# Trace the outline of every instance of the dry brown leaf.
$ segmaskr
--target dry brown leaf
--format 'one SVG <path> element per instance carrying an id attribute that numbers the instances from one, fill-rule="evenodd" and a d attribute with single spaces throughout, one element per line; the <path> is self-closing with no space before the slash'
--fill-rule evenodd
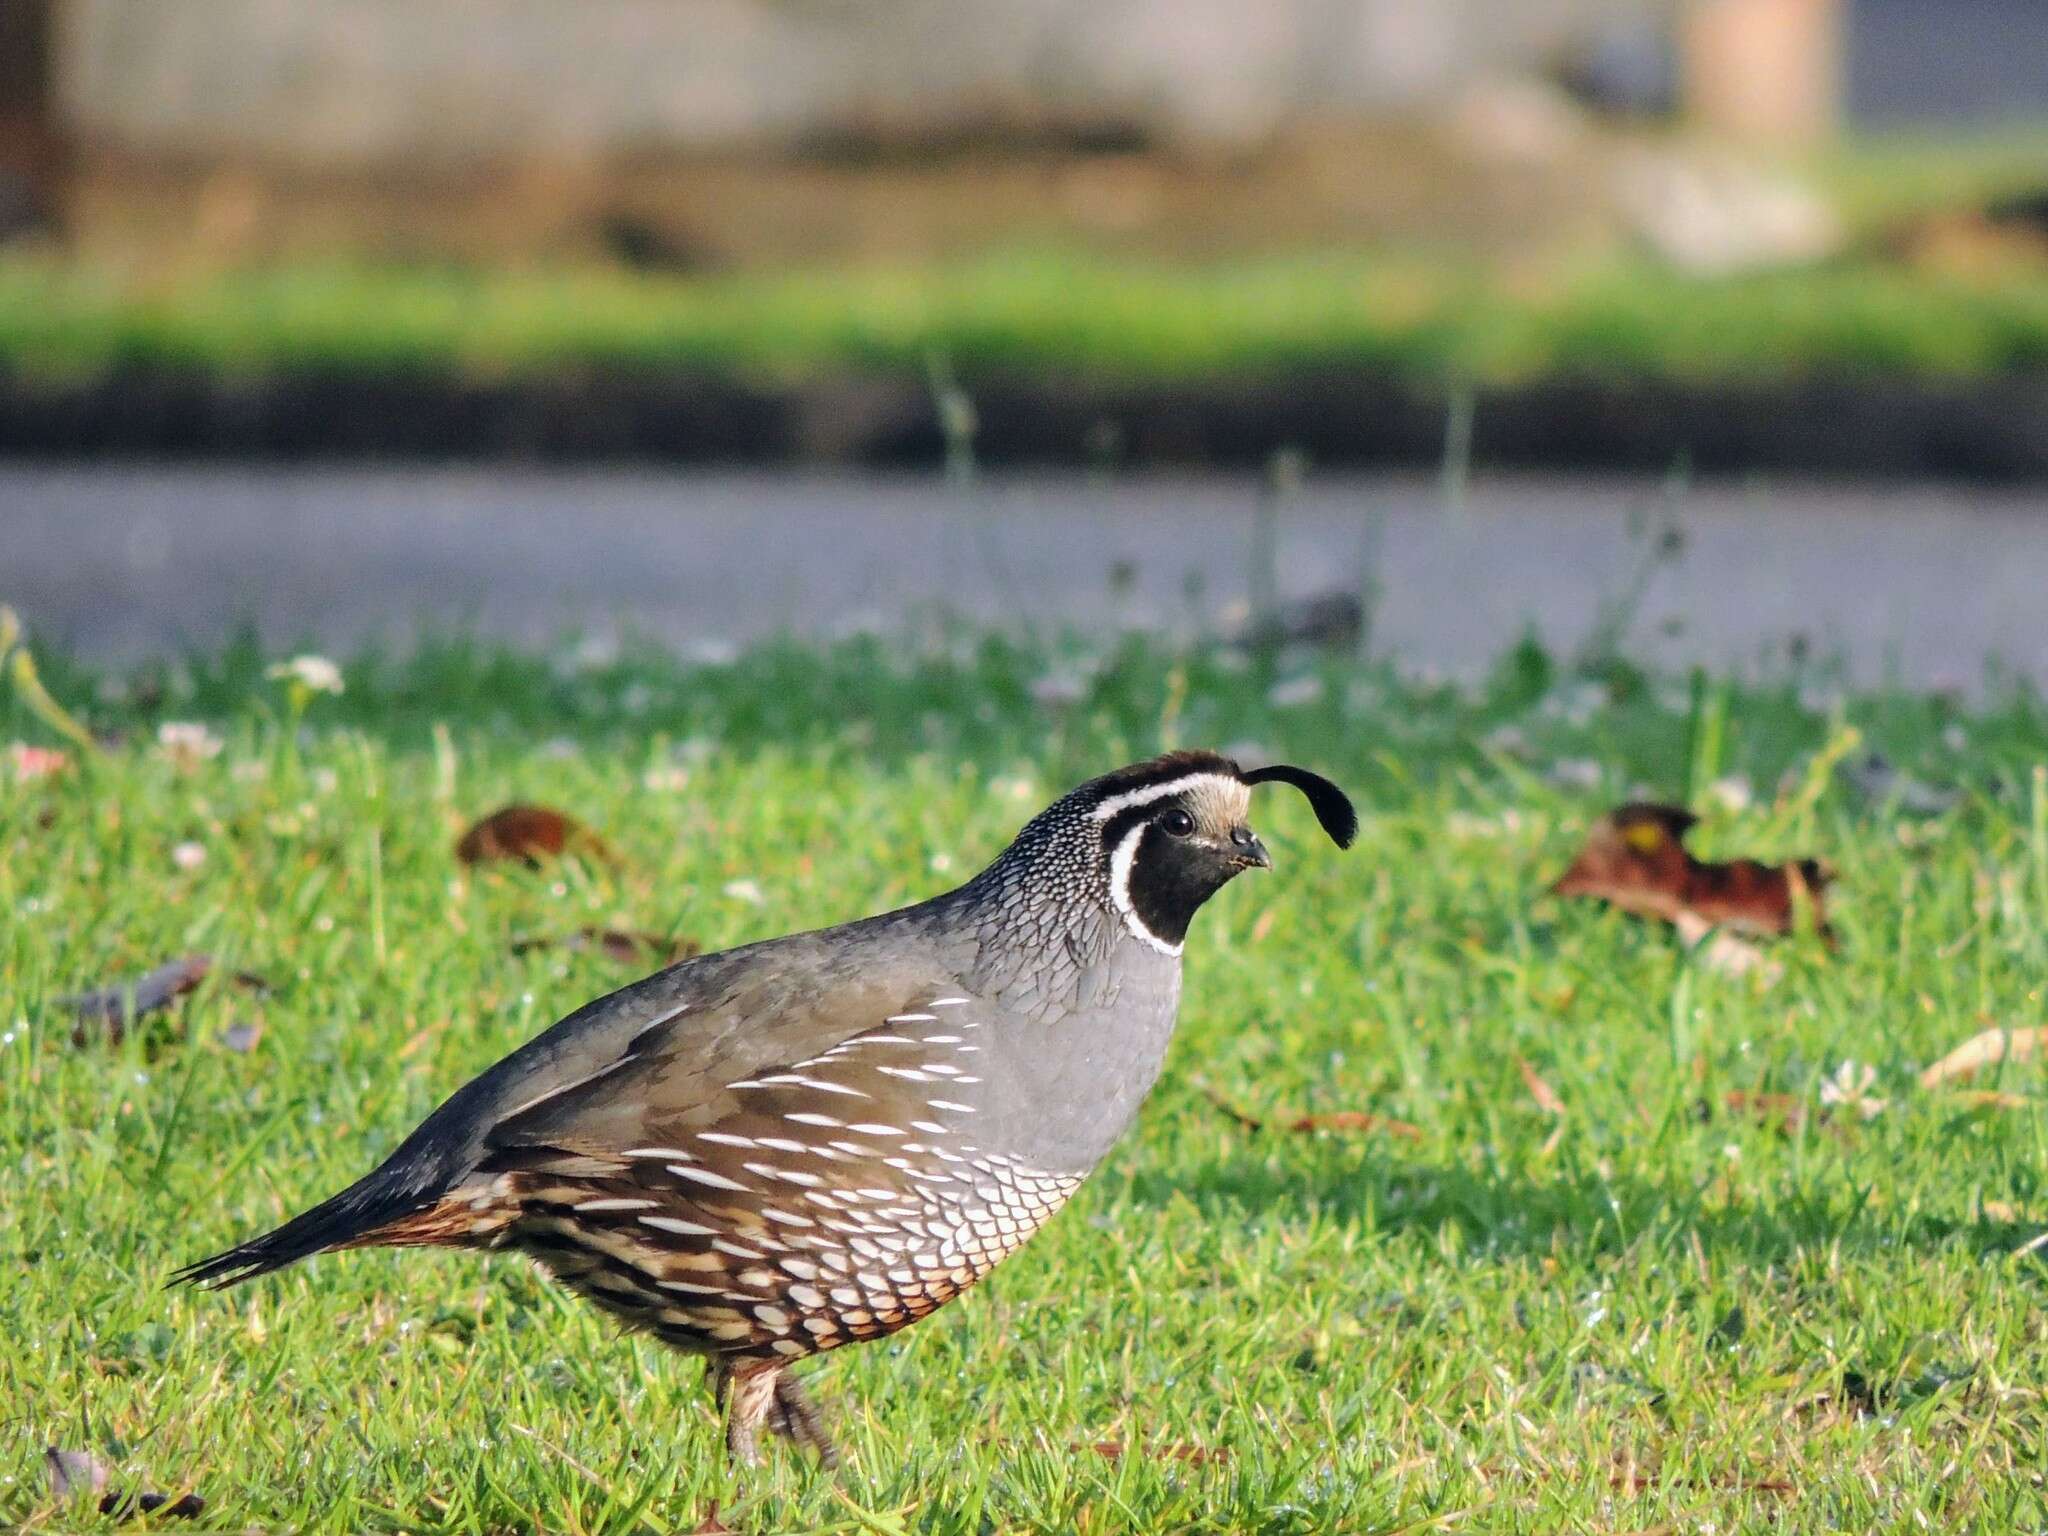
<path id="1" fill-rule="evenodd" d="M 1257 1131 L 1270 1128 L 1293 1133 L 1312 1133 L 1318 1131 L 1382 1132 L 1405 1139 L 1420 1140 L 1423 1135 L 1419 1127 L 1406 1121 L 1359 1111 L 1335 1111 L 1269 1119 L 1251 1114 L 1238 1107 L 1216 1090 L 1204 1085 L 1199 1089 L 1215 1106 L 1248 1130 Z"/>
<path id="2" fill-rule="evenodd" d="M 2023 1060 L 2038 1054 L 2048 1042 L 2048 1027 L 2027 1027 L 2016 1029 L 1993 1028 L 1975 1035 L 1923 1070 L 1917 1079 L 1922 1089 L 1930 1089 L 1951 1081 L 1969 1078 L 1982 1068 L 2006 1060 Z"/>
<path id="3" fill-rule="evenodd" d="M 1714 927 L 1758 935 L 1780 935 L 1792 930 L 1799 907 L 1810 905 L 1818 934 L 1832 944 L 1822 895 L 1832 875 L 1818 860 L 1802 859 L 1778 866 L 1746 859 L 1717 864 L 1694 859 L 1682 842 L 1698 818 L 1682 807 L 1639 802 L 1621 806 L 1596 822 L 1575 861 L 1551 888 L 1554 894 L 1603 900 L 1633 914 L 1685 926 L 1698 935 Z"/>
<path id="4" fill-rule="evenodd" d="M 593 832 L 565 813 L 543 806 L 516 804 L 501 808 L 472 825 L 456 843 L 456 857 L 470 865 L 496 860 L 522 861 L 533 867 L 544 859 L 575 852 L 605 862 L 617 862 L 610 848 Z"/>
<path id="5" fill-rule="evenodd" d="M 1547 1114 L 1562 1115 L 1566 1112 L 1565 1104 L 1552 1087 L 1543 1079 L 1526 1059 L 1517 1054 L 1515 1061 L 1525 1086 L 1538 1108 Z"/>

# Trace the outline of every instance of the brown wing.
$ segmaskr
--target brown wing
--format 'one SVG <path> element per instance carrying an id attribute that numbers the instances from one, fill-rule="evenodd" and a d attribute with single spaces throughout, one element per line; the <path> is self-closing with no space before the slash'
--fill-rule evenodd
<path id="1" fill-rule="evenodd" d="M 950 1299 L 1016 1248 L 1061 1205 L 1079 1178 L 1036 1171 L 976 1141 L 979 1035 L 991 1013 L 983 1002 L 943 983 L 904 990 L 863 989 L 834 1006 L 839 1019 L 864 1015 L 870 1027 L 822 1031 L 823 1049 L 704 1091 L 698 1068 L 679 1075 L 659 1043 L 584 1081 L 518 1108 L 490 1132 L 480 1169 L 498 1238 L 533 1253 L 558 1277 L 627 1320 L 692 1349 L 797 1356 L 892 1331 Z"/>

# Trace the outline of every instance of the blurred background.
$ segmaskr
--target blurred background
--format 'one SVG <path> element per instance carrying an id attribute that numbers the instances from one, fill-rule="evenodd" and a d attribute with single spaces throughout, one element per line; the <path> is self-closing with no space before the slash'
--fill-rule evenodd
<path id="1" fill-rule="evenodd" d="M 47 639 L 112 658 L 212 642 L 246 619 L 275 642 L 344 647 L 440 625 L 541 643 L 573 628 L 717 651 L 767 634 L 896 627 L 936 605 L 993 623 L 1284 632 L 1468 671 L 1530 632 L 1562 649 L 1620 621 L 1646 660 L 1767 668 L 1825 655 L 1851 674 L 1961 687 L 2048 670 L 2048 6 L 2034 0 L 495 0 L 425 7 L 396 0 L 0 0 L 0 586 Z"/>

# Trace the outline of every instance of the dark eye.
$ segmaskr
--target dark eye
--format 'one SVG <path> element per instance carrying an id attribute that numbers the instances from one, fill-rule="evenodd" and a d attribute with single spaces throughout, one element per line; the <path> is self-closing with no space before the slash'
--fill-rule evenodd
<path id="1" fill-rule="evenodd" d="M 1193 817 L 1184 809 L 1174 808 L 1164 812 L 1159 821 L 1159 825 L 1170 835 L 1176 837 L 1186 837 L 1193 833 L 1195 826 Z"/>

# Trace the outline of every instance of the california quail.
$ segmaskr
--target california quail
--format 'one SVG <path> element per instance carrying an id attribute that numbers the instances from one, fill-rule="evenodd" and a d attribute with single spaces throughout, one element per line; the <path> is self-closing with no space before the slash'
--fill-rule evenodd
<path id="1" fill-rule="evenodd" d="M 1058 1211 L 1126 1127 L 1158 1074 L 1177 1012 L 1183 939 L 1196 909 L 1239 871 L 1271 864 L 1245 819 L 1251 786 L 1274 780 L 1300 787 L 1332 840 L 1348 847 L 1357 822 L 1346 796 L 1321 776 L 1283 765 L 1248 772 L 1216 753 L 1181 751 L 1087 782 L 1032 820 L 994 863 L 958 889 L 886 915 L 691 959 L 582 1007 L 460 1089 L 368 1177 L 275 1230 L 180 1271 L 179 1281 L 231 1285 L 321 1251 L 386 1244 L 518 1249 L 610 1314 L 710 1360 L 733 1458 L 753 1461 L 762 1424 L 832 1459 L 830 1444 L 788 1368 L 794 1360 L 901 1328 L 961 1293 Z"/>

